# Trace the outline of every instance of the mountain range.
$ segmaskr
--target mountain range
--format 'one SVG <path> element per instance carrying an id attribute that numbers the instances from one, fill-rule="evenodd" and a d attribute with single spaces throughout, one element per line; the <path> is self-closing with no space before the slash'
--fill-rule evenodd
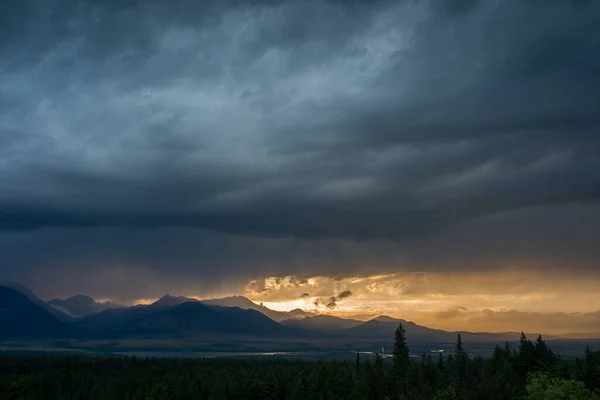
<path id="1" fill-rule="evenodd" d="M 289 335 L 289 329 L 256 310 L 205 304 L 195 299 L 167 295 L 150 305 L 139 305 L 131 307 L 119 307 L 112 304 L 98 303 L 83 296 L 58 301 L 54 298 L 51 303 L 73 315 L 76 309 L 84 315 L 94 308 L 105 308 L 101 311 L 76 318 L 71 317 L 41 300 L 24 286 L 15 284 L 10 286 L 0 286 L 0 338 L 40 337 L 64 337 L 68 336 L 85 337 L 187 337 L 210 334 L 231 335 Z"/>
<path id="2" fill-rule="evenodd" d="M 288 312 L 278 312 L 256 304 L 243 296 L 235 296 L 201 301 L 193 298 L 166 295 L 150 305 L 122 306 L 112 303 L 100 303 L 87 296 L 79 295 L 64 300 L 54 299 L 47 303 L 40 299 L 24 286 L 19 284 L 0 285 L 0 338 L 25 338 L 38 337 L 139 338 L 200 337 L 204 335 L 225 335 L 241 337 L 255 336 L 289 338 L 338 338 L 342 340 L 359 340 L 390 341 L 398 324 L 402 323 L 406 332 L 407 341 L 415 343 L 453 343 L 457 333 L 425 327 L 410 321 L 383 316 L 366 321 L 346 319 L 325 315 L 316 315 L 300 310 Z M 518 337 L 518 333 L 482 333 L 460 332 L 466 342 L 484 342 L 512 340 Z"/>

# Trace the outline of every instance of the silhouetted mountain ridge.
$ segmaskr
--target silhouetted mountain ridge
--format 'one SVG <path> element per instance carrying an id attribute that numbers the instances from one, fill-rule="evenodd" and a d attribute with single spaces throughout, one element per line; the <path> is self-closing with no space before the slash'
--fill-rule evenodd
<path id="1" fill-rule="evenodd" d="M 61 299 L 53 299 L 47 302 L 50 305 L 64 310 L 74 317 L 81 317 L 97 313 L 107 309 L 118 308 L 122 308 L 125 306 L 109 302 L 97 302 L 91 297 L 79 294 L 63 300 Z"/>
<path id="2" fill-rule="evenodd" d="M 150 307 L 159 308 L 168 308 L 187 302 L 199 302 L 199 300 L 182 296 L 174 296 L 167 294 L 162 297 L 150 305 Z"/>
<path id="3" fill-rule="evenodd" d="M 243 336 L 250 335 L 293 337 L 308 335 L 313 338 L 324 337 L 337 337 L 341 340 L 362 339 L 381 341 L 390 341 L 399 323 L 403 323 L 408 343 L 455 343 L 457 333 L 461 333 L 465 341 L 476 342 L 514 340 L 519 334 L 514 332 L 492 333 L 453 332 L 425 327 L 410 321 L 382 315 L 365 322 L 326 315 L 307 316 L 299 319 L 282 317 L 286 316 L 310 314 L 303 311 L 286 313 L 271 310 L 262 305 L 258 305 L 243 296 L 238 296 L 202 301 L 187 297 L 166 295 L 152 304 L 120 308 L 109 308 L 77 319 L 67 318 L 71 323 L 65 323 L 57 319 L 51 312 L 67 317 L 37 297 L 23 285 L 12 284 L 18 289 L 0 286 L 0 337 L 50 337 L 63 335 L 78 335 L 82 332 L 95 337 L 190 337 L 210 334 Z M 65 300 L 51 300 L 58 307 L 65 306 L 70 301 L 85 307 L 108 304 L 98 302 L 87 296 L 79 295 Z M 268 316 L 283 318 L 281 324 Z"/>
<path id="4" fill-rule="evenodd" d="M 64 335 L 71 332 L 70 326 L 60 321 L 42 307 L 35 303 L 25 295 L 10 287 L 0 286 L 0 337 L 4 338 L 33 337 L 50 337 Z"/>
<path id="5" fill-rule="evenodd" d="M 287 329 L 258 311 L 231 307 L 212 306 L 203 304 L 198 301 L 184 301 L 171 307 L 153 305 L 132 307 L 127 309 L 116 309 L 108 310 L 83 318 L 77 325 L 90 333 L 132 336 L 190 336 L 208 334 L 247 335 L 273 335 L 287 332 Z"/>
<path id="6" fill-rule="evenodd" d="M 0 286 L 7 287 L 15 290 L 25 296 L 31 301 L 46 311 L 59 320 L 65 322 L 70 322 L 72 319 L 72 317 L 66 313 L 47 303 L 34 294 L 31 290 L 24 285 L 18 282 L 7 282 L 5 283 L 1 283 Z"/>
<path id="7" fill-rule="evenodd" d="M 313 313 L 308 312 L 298 309 L 293 310 L 289 312 L 285 312 L 272 310 L 261 304 L 257 304 L 243 296 L 230 296 L 230 297 L 202 300 L 201 303 L 208 305 L 214 305 L 228 307 L 238 307 L 242 309 L 251 309 L 257 311 L 278 322 L 292 318 L 300 318 L 313 315 Z"/>

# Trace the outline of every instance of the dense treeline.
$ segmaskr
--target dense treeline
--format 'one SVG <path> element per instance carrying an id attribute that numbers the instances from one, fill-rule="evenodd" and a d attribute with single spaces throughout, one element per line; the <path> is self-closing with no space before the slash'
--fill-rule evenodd
<path id="1" fill-rule="evenodd" d="M 459 334 L 454 354 L 445 357 L 425 355 L 418 358 L 410 358 L 403 331 L 400 325 L 396 333 L 392 363 L 378 355 L 368 358 L 357 354 L 355 362 L 311 362 L 268 359 L 163 359 L 126 357 L 103 358 L 80 356 L 54 357 L 0 356 L 0 398 L 38 400 L 80 399 L 101 400 L 125 399 L 238 400 L 251 399 L 330 400 L 366 399 L 370 400 L 401 399 L 531 399 L 600 399 L 600 352 L 587 349 L 583 357 L 573 362 L 567 362 L 551 351 L 541 337 L 532 342 L 522 335 L 518 348 L 496 347 L 491 358 L 469 357 L 465 351 Z"/>

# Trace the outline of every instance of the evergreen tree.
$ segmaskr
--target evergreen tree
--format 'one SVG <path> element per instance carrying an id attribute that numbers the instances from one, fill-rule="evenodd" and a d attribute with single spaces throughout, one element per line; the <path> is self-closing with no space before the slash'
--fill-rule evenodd
<path id="1" fill-rule="evenodd" d="M 519 374 L 522 379 L 526 379 L 529 372 L 533 372 L 536 363 L 533 343 L 527 339 L 526 335 L 522 331 L 521 333 L 519 345 L 518 362 L 518 370 Z"/>
<path id="2" fill-rule="evenodd" d="M 438 356 L 437 367 L 439 371 L 443 372 L 444 370 L 444 359 L 443 354 L 441 351 Z"/>
<path id="3" fill-rule="evenodd" d="M 456 377 L 457 383 L 459 387 L 464 388 L 467 386 L 467 372 L 468 364 L 469 360 L 467 355 L 463 348 L 462 338 L 460 332 L 457 336 L 457 340 L 455 349 L 456 371 Z"/>
<path id="4" fill-rule="evenodd" d="M 575 376 L 585 383 L 586 387 L 593 391 L 596 390 L 600 392 L 600 351 L 593 351 L 586 347 L 584 358 L 576 360 L 575 369 Z"/>
<path id="5" fill-rule="evenodd" d="M 533 351 L 535 362 L 534 370 L 546 372 L 551 371 L 554 367 L 557 359 L 555 354 L 550 350 L 546 343 L 543 339 L 541 333 L 537 339 L 534 345 Z"/>
<path id="6" fill-rule="evenodd" d="M 368 357 L 364 364 L 364 369 L 361 374 L 361 387 L 362 399 L 377 400 L 377 396 L 378 394 L 376 386 L 376 380 L 375 373 L 373 365 Z"/>
<path id="7" fill-rule="evenodd" d="M 407 393 L 408 387 L 408 380 L 410 372 L 410 357 L 405 335 L 405 331 L 402 324 L 400 323 L 395 332 L 393 351 L 393 372 L 395 380 L 396 388 L 395 392 L 404 395 Z"/>
<path id="8" fill-rule="evenodd" d="M 532 344 L 523 336 L 517 354 L 508 346 L 496 347 L 491 358 L 474 357 L 470 360 L 463 348 L 462 338 L 456 344 L 455 351 L 434 361 L 431 356 L 425 355 L 418 360 L 408 358 L 407 353 L 396 352 L 395 357 L 406 356 L 406 364 L 396 362 L 390 369 L 380 354 L 362 364 L 357 356 L 360 375 L 356 375 L 356 365 L 351 361 L 298 361 L 270 359 L 176 359 L 111 357 L 25 356 L 0 354 L 0 399 L 61 400 L 71 399 L 126 400 L 172 399 L 177 400 L 218 400 L 225 399 L 248 400 L 291 399 L 340 400 L 362 400 L 409 399 L 422 400 L 459 399 L 472 400 L 479 399 L 508 400 L 597 399 L 600 392 L 600 352 L 586 349 L 584 356 L 574 362 L 563 360 L 558 356 L 550 365 L 543 360 L 551 359 L 554 354 L 540 337 Z M 521 361 L 526 361 L 529 352 L 533 361 L 542 361 L 550 367 L 547 373 L 535 372 L 541 364 L 531 362 L 531 369 L 520 371 Z M 466 360 L 466 385 L 460 386 L 458 379 L 458 365 Z M 398 365 L 404 366 L 407 379 L 399 387 L 396 373 Z M 405 343 L 399 334 L 400 344 Z M 523 372 L 528 379 L 521 379 Z"/>
<path id="9" fill-rule="evenodd" d="M 512 351 L 510 343 L 507 341 L 505 342 L 504 351 L 504 356 L 506 360 L 510 360 L 512 356 Z"/>
<path id="10" fill-rule="evenodd" d="M 383 362 L 383 357 L 379 354 L 375 354 L 374 361 L 374 378 L 375 390 L 377 395 L 377 399 L 383 399 L 385 391 L 385 376 Z"/>

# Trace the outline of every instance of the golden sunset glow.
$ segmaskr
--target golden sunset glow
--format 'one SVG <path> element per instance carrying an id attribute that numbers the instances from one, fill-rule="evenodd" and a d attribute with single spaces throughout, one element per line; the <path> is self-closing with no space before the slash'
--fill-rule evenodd
<path id="1" fill-rule="evenodd" d="M 303 310 L 338 316 L 365 320 L 380 315 L 388 315 L 436 328 L 454 330 L 465 329 L 481 331 L 521 330 L 525 329 L 553 333 L 595 333 L 600 331 L 600 306 L 599 285 L 597 281 L 583 277 L 555 277 L 515 271 L 509 273 L 493 274 L 430 274 L 426 273 L 392 274 L 357 277 L 327 277 L 319 276 L 304 278 L 294 276 L 268 277 L 264 281 L 252 280 L 246 288 L 246 295 L 252 300 L 275 310 L 288 311 L 299 308 Z"/>
<path id="2" fill-rule="evenodd" d="M 566 276 L 558 274 L 515 271 L 493 273 L 400 273 L 363 276 L 316 276 L 304 277 L 291 275 L 279 277 L 274 276 L 251 280 L 237 291 L 222 292 L 209 296 L 197 294 L 177 294 L 200 300 L 210 298 L 237 295 L 243 295 L 258 305 L 263 305 L 273 310 L 287 312 L 298 309 L 313 313 L 363 320 L 385 315 L 410 321 L 434 328 L 449 330 L 462 330 L 495 332 L 524 330 L 549 334 L 583 333 L 596 335 L 600 333 L 600 283 L 592 276 Z M 149 305 L 159 298 L 140 298 L 131 303 Z"/>
<path id="3" fill-rule="evenodd" d="M 146 298 L 142 299 L 137 299 L 131 302 L 131 305 L 149 305 L 153 303 L 159 299 L 157 298 Z"/>

